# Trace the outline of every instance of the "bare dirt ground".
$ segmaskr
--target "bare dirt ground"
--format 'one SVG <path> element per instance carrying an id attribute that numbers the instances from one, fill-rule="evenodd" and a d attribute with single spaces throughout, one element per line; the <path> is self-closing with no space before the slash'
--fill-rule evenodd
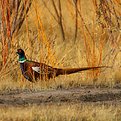
<path id="1" fill-rule="evenodd" d="M 58 90 L 40 90 L 42 91 L 38 90 L 18 90 L 20 89 L 6 91 L 2 92 L 0 92 L 0 106 L 4 106 L 8 105 L 15 106 L 23 106 L 31 104 L 36 104 L 38 105 L 52 103 L 88 103 L 103 103 L 120 104 L 121 102 L 121 88 L 88 88 L 83 87 L 79 88 L 73 89 L 64 90 L 66 89 Z"/>

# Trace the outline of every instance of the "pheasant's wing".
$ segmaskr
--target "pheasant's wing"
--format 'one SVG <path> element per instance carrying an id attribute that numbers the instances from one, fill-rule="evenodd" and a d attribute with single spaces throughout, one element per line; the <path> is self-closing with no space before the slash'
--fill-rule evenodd
<path id="1" fill-rule="evenodd" d="M 38 73 L 40 73 L 40 67 L 36 66 L 34 66 L 33 65 L 32 70 Z"/>
<path id="2" fill-rule="evenodd" d="M 32 67 L 31 67 L 33 71 L 34 71 L 40 74 L 48 74 L 53 73 L 54 69 L 55 68 L 51 68 L 53 67 L 47 65 L 43 63 L 39 63 L 35 62 L 36 63 L 33 63 Z"/>

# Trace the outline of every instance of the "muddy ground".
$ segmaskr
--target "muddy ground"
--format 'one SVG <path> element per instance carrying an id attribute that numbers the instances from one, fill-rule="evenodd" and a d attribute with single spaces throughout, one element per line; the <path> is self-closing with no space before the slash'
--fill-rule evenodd
<path id="1" fill-rule="evenodd" d="M 67 89 L 55 90 L 19 90 L 20 89 L 6 91 L 2 92 L 0 92 L 0 106 L 4 106 L 8 105 L 15 106 L 23 106 L 33 104 L 42 105 L 40 104 L 57 103 L 104 103 L 121 104 L 121 88 L 90 88 L 80 87 L 82 88 L 71 89 L 65 90 Z"/>

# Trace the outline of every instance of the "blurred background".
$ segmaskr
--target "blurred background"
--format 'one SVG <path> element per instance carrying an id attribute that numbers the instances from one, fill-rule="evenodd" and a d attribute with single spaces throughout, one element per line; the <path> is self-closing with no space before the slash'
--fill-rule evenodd
<path id="1" fill-rule="evenodd" d="M 1 28 L 0 35 L 1 35 L 0 42 L 0 90 L 6 89 L 27 88 L 30 86 L 30 82 L 26 81 L 23 77 L 20 70 L 18 60 L 16 53 L 16 49 L 21 48 L 24 50 L 28 59 L 48 64 L 48 65 L 59 68 L 66 68 L 99 66 L 103 65 L 112 67 L 93 71 L 87 71 L 70 75 L 60 76 L 55 79 L 52 79 L 48 81 L 38 81 L 35 85 L 34 83 L 34 88 L 63 88 L 78 87 L 84 85 L 88 85 L 107 86 L 111 87 L 121 83 L 121 18 L 121 0 L 1 0 L 0 5 L 0 24 Z"/>

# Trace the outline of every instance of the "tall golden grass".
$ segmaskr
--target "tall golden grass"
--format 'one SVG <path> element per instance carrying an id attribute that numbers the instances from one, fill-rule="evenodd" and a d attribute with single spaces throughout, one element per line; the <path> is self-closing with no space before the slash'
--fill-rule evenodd
<path id="1" fill-rule="evenodd" d="M 46 82 L 42 82 L 51 85 L 68 85 L 67 88 L 70 84 L 73 85 L 92 84 L 95 82 L 98 84 L 110 84 L 115 83 L 116 80 L 114 78 L 116 70 L 120 69 L 121 57 L 120 52 L 121 32 L 120 28 L 121 20 L 120 16 L 121 14 L 121 4 L 119 0 L 111 0 L 107 1 L 103 0 L 76 0 L 75 2 L 72 0 L 67 0 L 63 1 L 57 0 L 52 0 L 48 1 L 44 0 L 37 1 L 39 0 L 17 0 L 14 4 L 13 0 L 1 0 L 1 38 L 0 46 L 1 48 L 1 69 L 0 74 L 1 80 L 0 82 L 2 86 L 4 82 L 7 88 L 7 83 L 15 83 L 16 87 L 21 87 L 17 85 L 22 81 L 20 80 L 24 80 L 21 74 L 15 53 L 17 48 L 23 48 L 27 54 L 28 58 L 36 61 L 43 62 L 50 65 L 54 67 L 66 68 L 67 67 L 97 66 L 104 65 L 113 67 L 110 69 L 104 69 L 103 72 L 101 70 L 85 72 L 81 74 L 76 74 L 55 79 L 54 81 Z"/>

